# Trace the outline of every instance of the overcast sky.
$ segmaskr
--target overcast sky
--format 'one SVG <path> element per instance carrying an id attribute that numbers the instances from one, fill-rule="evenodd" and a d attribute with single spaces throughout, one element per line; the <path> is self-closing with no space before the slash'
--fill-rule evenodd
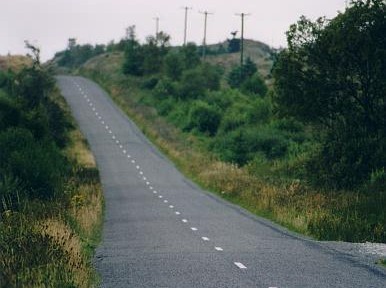
<path id="1" fill-rule="evenodd" d="M 160 29 L 171 35 L 173 45 L 181 44 L 183 40 L 184 20 L 184 6 L 192 7 L 188 14 L 188 27 L 187 40 L 202 44 L 204 25 L 204 17 L 199 11 L 208 11 L 215 14 L 208 16 L 208 22 L 207 43 L 217 43 L 230 37 L 230 31 L 240 30 L 241 22 L 240 17 L 234 15 L 238 13 L 251 13 L 245 20 L 245 38 L 255 39 L 276 47 L 286 45 L 285 34 L 290 24 L 295 23 L 302 14 L 314 20 L 321 15 L 332 19 L 339 11 L 343 11 L 345 6 L 345 0 L 191 0 L 40 0 L 0 0 L 0 55 L 10 54 L 25 54 L 24 40 L 28 40 L 42 47 L 42 58 L 46 60 L 52 57 L 54 53 L 66 48 L 68 38 L 75 37 L 79 44 L 89 43 L 94 44 L 98 43 L 105 44 L 112 40 L 118 41 L 125 35 L 125 28 L 131 25 L 136 25 L 138 38 L 143 41 L 147 35 L 154 34 L 156 25 L 155 16 L 160 18 Z"/>

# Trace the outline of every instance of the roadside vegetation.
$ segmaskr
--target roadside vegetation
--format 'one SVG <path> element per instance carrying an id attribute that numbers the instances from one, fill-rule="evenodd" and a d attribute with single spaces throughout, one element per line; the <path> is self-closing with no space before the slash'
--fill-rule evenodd
<path id="1" fill-rule="evenodd" d="M 296 231 L 324 240 L 330 240 L 386 242 L 386 150 L 385 94 L 386 90 L 385 2 L 379 0 L 354 1 L 347 10 L 331 20 L 321 18 L 314 22 L 303 17 L 287 32 L 288 48 L 271 55 L 274 65 L 270 76 L 259 72 L 259 64 L 247 58 L 244 64 L 228 71 L 199 56 L 200 49 L 192 42 L 183 47 L 169 47 L 169 35 L 164 33 L 148 38 L 143 45 L 136 38 L 134 26 L 129 27 L 126 38 L 106 53 L 88 61 L 78 71 L 101 84 L 128 115 L 136 121 L 142 129 L 186 174 L 204 187 L 231 201 Z"/>
<path id="2" fill-rule="evenodd" d="M 75 124 L 63 99 L 55 86 L 55 82 L 48 71 L 40 65 L 39 50 L 27 43 L 33 54 L 32 58 L 26 58 L 28 65 L 19 65 L 17 70 L 12 65 L 0 70 L 0 287 L 93 287 L 97 282 L 97 276 L 91 264 L 94 249 L 99 241 L 101 226 L 103 198 L 97 169 L 93 157 Z M 12 62 L 12 56 L 8 60 Z"/>

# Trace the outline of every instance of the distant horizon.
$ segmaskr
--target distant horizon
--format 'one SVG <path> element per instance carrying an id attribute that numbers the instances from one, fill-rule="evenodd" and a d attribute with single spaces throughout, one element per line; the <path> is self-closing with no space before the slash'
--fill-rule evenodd
<path id="1" fill-rule="evenodd" d="M 324 2 L 305 0 L 272 0 L 267 3 L 262 1 L 240 0 L 236 2 L 225 3 L 219 0 L 206 1 L 202 0 L 189 1 L 185 0 L 167 0 L 161 1 L 139 0 L 2 0 L 2 8 L 0 12 L 0 37 L 3 41 L 0 45 L 0 54 L 5 56 L 9 53 L 16 55 L 25 55 L 27 51 L 24 46 L 24 39 L 41 48 L 41 56 L 44 61 L 52 58 L 56 52 L 66 49 L 68 38 L 76 38 L 78 44 L 107 44 L 112 40 L 117 42 L 124 37 L 126 27 L 136 25 L 138 39 L 143 43 L 147 35 L 154 35 L 156 28 L 155 17 L 159 17 L 159 31 L 163 31 L 171 36 L 171 45 L 177 46 L 182 44 L 184 31 L 184 12 L 182 7 L 194 7 L 188 13 L 187 42 L 195 42 L 198 46 L 202 43 L 204 28 L 204 16 L 198 12 L 208 11 L 215 13 L 207 17 L 207 45 L 215 45 L 231 37 L 230 32 L 240 30 L 241 23 L 240 17 L 235 14 L 243 12 L 249 14 L 245 19 L 245 38 L 261 42 L 275 48 L 286 47 L 286 40 L 285 33 L 291 24 L 296 23 L 302 14 L 313 20 L 322 16 L 333 18 L 345 9 L 346 0 L 328 0 Z"/>

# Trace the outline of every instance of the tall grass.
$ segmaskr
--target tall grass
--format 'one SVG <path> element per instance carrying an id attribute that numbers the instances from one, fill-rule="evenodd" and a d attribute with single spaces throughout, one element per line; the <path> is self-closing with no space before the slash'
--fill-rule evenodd
<path id="1" fill-rule="evenodd" d="M 74 129 L 68 135 L 68 143 L 62 153 L 64 158 L 69 162 L 72 169 L 69 173 L 70 177 L 64 178 L 60 196 L 47 199 L 29 198 L 15 192 L 24 190 L 16 178 L 7 178 L 0 182 L 3 193 L 14 187 L 13 194 L 2 193 L 3 197 L 11 194 L 12 198 L 0 198 L 0 287 L 94 287 L 98 281 L 98 277 L 91 264 L 94 249 L 99 241 L 102 226 L 103 198 L 98 172 L 92 155 L 78 129 Z M 66 116 L 70 118 L 68 108 L 56 90 L 52 98 L 62 109 Z M 53 167 L 53 169 L 60 169 L 60 167 Z M 59 195 L 57 191 L 55 195 Z"/>
<path id="2" fill-rule="evenodd" d="M 223 162 L 201 145 L 199 139 L 192 134 L 183 133 L 160 116 L 152 106 L 143 102 L 147 92 L 140 89 L 140 79 L 125 77 L 115 68 L 120 60 L 117 56 L 112 66 L 106 59 L 94 59 L 92 64 L 83 68 L 80 72 L 84 75 L 92 78 L 108 91 L 114 100 L 139 126 L 150 139 L 160 147 L 179 167 L 185 174 L 193 179 L 205 188 L 213 191 L 232 202 L 236 203 L 257 214 L 266 217 L 291 229 L 322 240 L 367 241 L 386 242 L 386 193 L 385 189 L 378 189 L 362 191 L 327 191 L 311 187 L 291 173 L 291 166 L 298 165 L 302 166 L 304 154 L 295 155 L 288 160 L 267 162 L 263 161 L 254 162 L 253 172 L 247 166 L 241 167 L 228 163 Z M 286 174 L 284 178 L 278 177 L 282 173 Z"/>

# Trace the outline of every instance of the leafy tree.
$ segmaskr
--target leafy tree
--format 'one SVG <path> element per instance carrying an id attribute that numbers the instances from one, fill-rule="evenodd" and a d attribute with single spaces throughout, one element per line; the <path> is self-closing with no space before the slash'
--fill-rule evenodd
<path id="1" fill-rule="evenodd" d="M 288 48 L 280 53 L 274 70 L 276 99 L 282 113 L 318 126 L 323 133 L 322 146 L 317 162 L 313 167 L 323 181 L 335 187 L 352 187 L 368 180 L 373 172 L 378 171 L 386 166 L 386 48 L 386 3 L 380 0 L 360 0 L 352 2 L 351 7 L 331 21 L 321 18 L 314 23 L 302 17 L 298 23 L 293 25 L 287 33 Z"/>

